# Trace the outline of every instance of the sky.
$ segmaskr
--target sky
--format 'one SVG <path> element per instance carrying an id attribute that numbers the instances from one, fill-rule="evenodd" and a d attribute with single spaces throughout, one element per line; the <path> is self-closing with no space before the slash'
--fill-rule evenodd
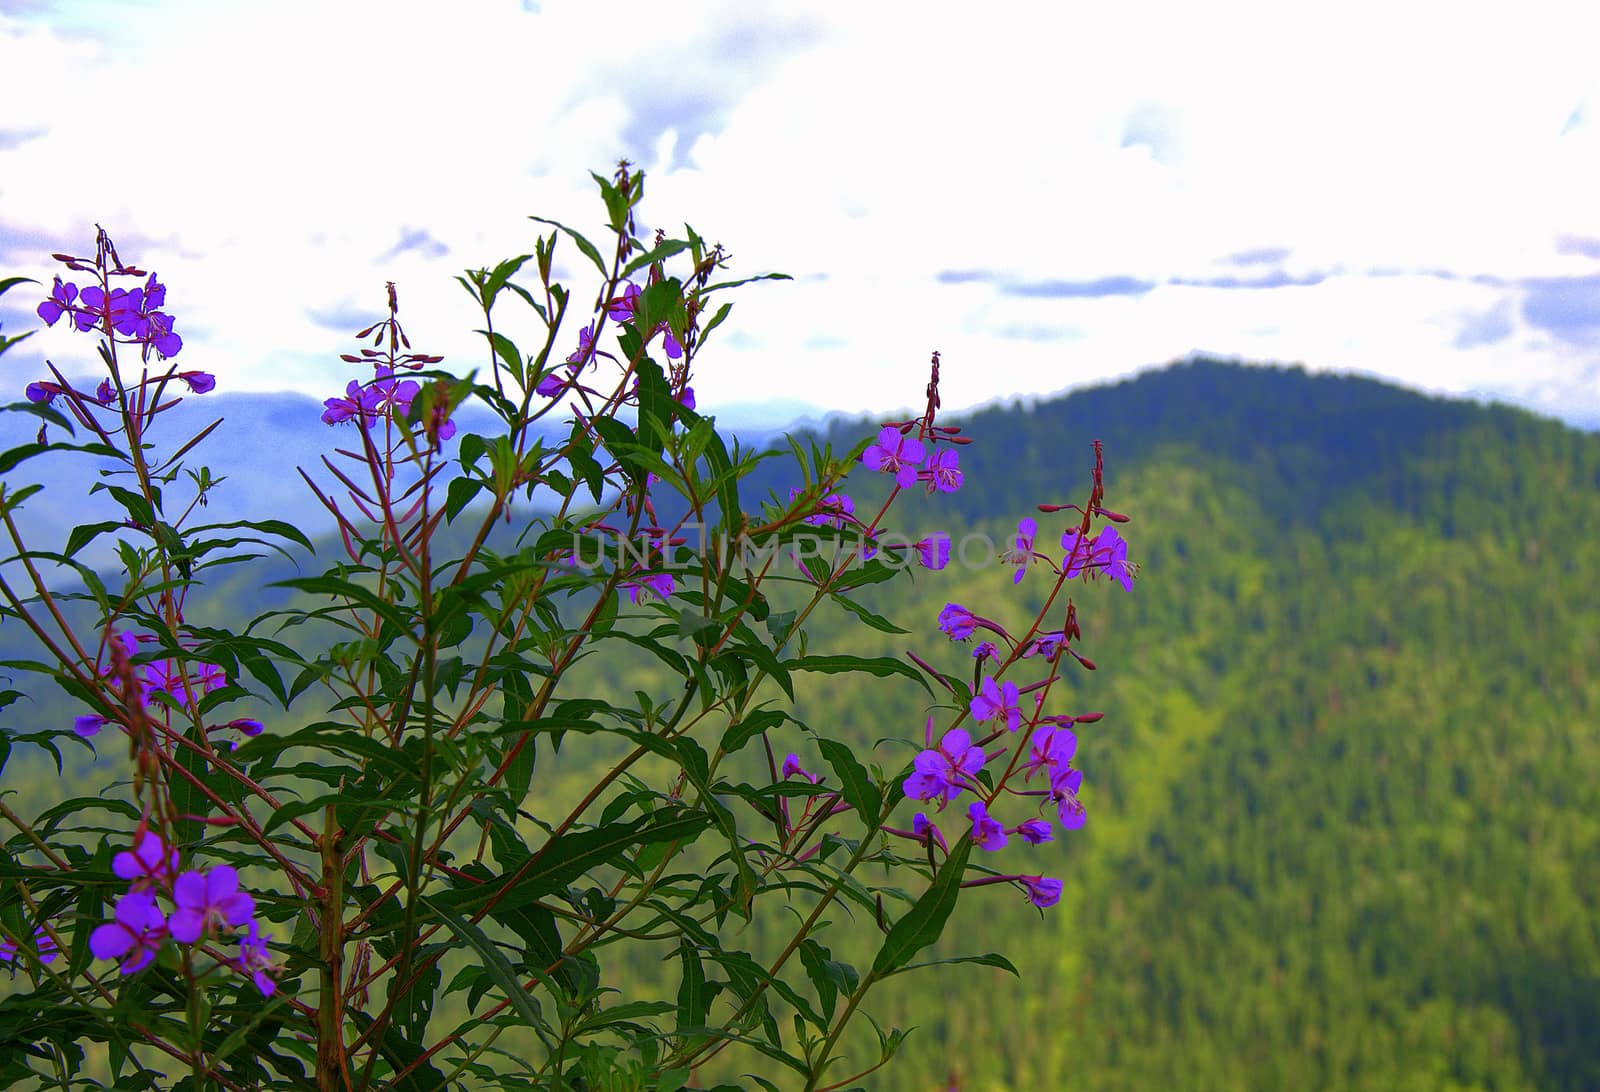
<path id="1" fill-rule="evenodd" d="M 92 254 L 95 223 L 107 228 L 123 258 L 160 273 L 188 367 L 215 372 L 223 389 L 337 395 L 355 372 L 337 359 L 357 330 L 384 315 L 384 282 L 397 281 L 402 321 L 418 350 L 442 353 L 457 371 L 487 366 L 478 313 L 453 276 L 532 249 L 538 213 L 603 237 L 603 214 L 590 175 L 626 157 L 647 173 L 642 223 L 677 234 L 683 222 L 732 251 L 734 273 L 787 272 L 792 278 L 749 286 L 696 365 L 700 403 L 780 420 L 811 408 L 879 413 L 920 404 L 930 350 L 942 351 L 945 409 L 1052 393 L 1145 370 L 1196 353 L 1385 377 L 1431 392 L 1499 399 L 1592 427 L 1600 414 L 1600 5 L 1562 4 L 1008 3 L 890 3 L 588 2 L 584 0 L 73 2 L 0 1 L 0 275 L 52 276 L 51 251 Z M 21 346 L 80 375 L 93 349 L 59 326 Z M 29 285 L 0 299 L 5 334 L 37 327 Z M 585 302 L 597 288 L 569 246 L 558 263 Z M 533 347 L 531 327 L 497 310 L 497 326 Z"/>

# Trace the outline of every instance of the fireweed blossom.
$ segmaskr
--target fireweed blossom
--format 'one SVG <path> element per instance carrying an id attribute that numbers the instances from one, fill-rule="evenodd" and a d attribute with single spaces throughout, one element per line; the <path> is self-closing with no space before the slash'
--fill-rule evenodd
<path id="1" fill-rule="evenodd" d="M 173 890 L 173 900 L 177 906 L 167 924 L 172 938 L 182 943 L 194 943 L 203 935 L 210 935 L 223 928 L 242 926 L 253 920 L 254 900 L 249 894 L 239 890 L 237 871 L 230 866 L 218 865 L 206 872 L 188 871 L 178 877 Z"/>
<path id="2" fill-rule="evenodd" d="M 964 641 L 971 637 L 977 627 L 977 617 L 965 607 L 955 603 L 948 603 L 938 615 L 938 628 L 953 640 Z"/>
<path id="3" fill-rule="evenodd" d="M 999 718 L 1009 731 L 1016 732 L 1020 724 L 1021 717 L 1019 692 L 1015 683 L 1008 681 L 1000 685 L 993 677 L 984 677 L 979 692 L 970 702 L 970 712 L 975 720 L 981 722 Z"/>
<path id="4" fill-rule="evenodd" d="M 929 457 L 927 468 L 920 472 L 920 479 L 927 482 L 927 492 L 953 493 L 961 487 L 964 476 L 959 468 L 959 453 L 953 448 L 946 447 L 936 451 Z"/>
<path id="5" fill-rule="evenodd" d="M 51 297 L 39 304 L 36 312 L 46 325 L 53 327 L 64 313 L 71 314 L 73 323 L 79 331 L 87 331 L 95 325 L 97 319 L 91 312 L 74 306 L 79 291 L 74 283 L 62 281 L 60 277 L 55 276 Z"/>
<path id="6" fill-rule="evenodd" d="M 1014 566 L 1015 570 L 1012 579 L 1014 585 L 1020 583 L 1033 556 L 1034 541 L 1037 531 L 1036 521 L 1029 517 L 1021 520 L 1018 525 L 1018 533 L 1014 540 L 1014 547 L 1002 554 L 1000 559 L 1003 563 Z"/>
<path id="7" fill-rule="evenodd" d="M 914 837 L 925 845 L 936 844 L 948 854 L 948 847 L 945 839 L 938 826 L 930 821 L 924 813 L 919 812 L 914 815 L 912 830 Z"/>
<path id="8" fill-rule="evenodd" d="M 108 718 L 97 714 L 86 714 L 75 717 L 73 728 L 74 733 L 82 738 L 89 738 L 95 736 L 106 724 L 111 723 Z"/>
<path id="9" fill-rule="evenodd" d="M 273 969 L 273 962 L 267 947 L 269 937 L 260 935 L 257 921 L 251 919 L 248 923 L 248 932 L 240 939 L 240 951 L 237 967 L 240 973 L 249 975 L 262 996 L 270 996 L 276 991 L 276 984 L 267 972 Z"/>
<path id="10" fill-rule="evenodd" d="M 1029 756 L 1025 764 L 1025 781 L 1043 770 L 1052 779 L 1057 772 L 1067 770 L 1075 753 L 1076 737 L 1072 731 L 1061 727 L 1044 726 L 1035 730 L 1030 741 Z"/>
<path id="11" fill-rule="evenodd" d="M 973 843 L 980 848 L 992 852 L 1002 848 L 1008 843 L 1008 837 L 1002 823 L 988 814 L 986 805 L 981 801 L 974 801 L 968 808 L 968 816 L 972 824 Z"/>
<path id="12" fill-rule="evenodd" d="M 146 829 L 132 850 L 118 853 L 113 857 L 112 866 L 114 874 L 123 879 L 131 881 L 131 889 L 136 891 L 154 885 L 166 888 L 170 886 L 177 874 L 179 859 L 177 850 L 166 848 L 159 834 Z"/>
<path id="13" fill-rule="evenodd" d="M 1043 909 L 1056 905 L 1062 892 L 1063 884 L 1062 880 L 1035 875 L 1018 877 L 1027 890 L 1030 901 L 1037 907 Z"/>
<path id="14" fill-rule="evenodd" d="M 150 963 L 168 935 L 166 920 L 156 905 L 154 892 L 134 889 L 121 896 L 115 907 L 113 921 L 99 926 L 91 933 L 89 944 L 95 958 L 118 960 L 120 973 L 126 975 L 135 973 Z"/>
<path id="15" fill-rule="evenodd" d="M 1054 773 L 1051 780 L 1050 798 L 1057 806 L 1059 819 L 1064 829 L 1073 830 L 1082 828 L 1086 822 L 1086 812 L 1077 795 L 1082 781 L 1082 774 L 1079 770 L 1065 769 Z"/>
<path id="16" fill-rule="evenodd" d="M 638 605 L 651 594 L 664 600 L 672 595 L 676 586 L 675 580 L 669 573 L 658 573 L 643 576 L 633 580 L 623 582 L 618 588 L 619 594 L 626 594 L 634 605 Z"/>
<path id="17" fill-rule="evenodd" d="M 593 357 L 596 335 L 595 323 L 591 321 L 579 335 L 579 346 L 566 359 L 566 363 L 574 365 L 583 365 Z"/>
<path id="18" fill-rule="evenodd" d="M 42 924 L 34 930 L 34 949 L 39 963 L 48 965 L 59 957 L 59 947 Z M 0 938 L 0 965 L 15 967 L 20 953 L 19 943 L 9 938 Z"/>
<path id="19" fill-rule="evenodd" d="M 621 321 L 630 319 L 633 315 L 641 290 L 637 284 L 627 283 L 622 293 L 610 301 L 608 305 L 608 316 L 615 320 Z"/>
<path id="20" fill-rule="evenodd" d="M 810 525 L 822 527 L 830 526 L 842 529 L 854 523 L 854 502 L 848 495 L 841 492 L 826 495 L 817 504 L 817 513 L 804 518 L 802 522 Z M 799 487 L 791 487 L 789 498 L 791 504 L 801 497 L 804 491 Z"/>
<path id="21" fill-rule="evenodd" d="M 925 568 L 935 571 L 943 570 L 948 566 L 951 550 L 951 541 L 948 535 L 940 533 L 925 538 L 914 544 L 918 554 L 919 563 Z"/>
<path id="22" fill-rule="evenodd" d="M 897 484 L 902 488 L 908 488 L 918 480 L 918 469 L 924 458 L 924 449 L 921 442 L 903 434 L 895 427 L 887 426 L 882 429 L 876 442 L 865 451 L 862 457 L 864 464 L 871 470 L 894 475 Z"/>
<path id="23" fill-rule="evenodd" d="M 799 777 L 813 784 L 818 784 L 822 780 L 820 776 L 811 774 L 803 768 L 797 754 L 790 753 L 786 757 L 780 772 L 784 781 L 794 777 Z"/>
<path id="24" fill-rule="evenodd" d="M 1075 577 L 1086 568 L 1093 574 L 1102 572 L 1116 580 L 1128 591 L 1132 591 L 1132 576 L 1137 567 L 1127 562 L 1127 543 L 1114 528 L 1107 526 L 1096 535 L 1080 542 L 1080 532 L 1074 528 L 1063 533 L 1061 543 L 1066 555 L 1064 563 L 1068 564 L 1067 575 L 1069 579 Z"/>
<path id="25" fill-rule="evenodd" d="M 1027 842 L 1034 845 L 1053 840 L 1053 829 L 1047 821 L 1035 818 L 1026 820 L 1012 830 L 1018 834 Z"/>
<path id="26" fill-rule="evenodd" d="M 982 748 L 973 745 L 969 733 L 957 727 L 945 733 L 937 749 L 924 750 L 914 758 L 914 772 L 908 776 L 903 786 L 907 798 L 923 800 L 938 799 L 942 808 L 965 788 L 975 784 L 973 777 L 987 760 Z"/>

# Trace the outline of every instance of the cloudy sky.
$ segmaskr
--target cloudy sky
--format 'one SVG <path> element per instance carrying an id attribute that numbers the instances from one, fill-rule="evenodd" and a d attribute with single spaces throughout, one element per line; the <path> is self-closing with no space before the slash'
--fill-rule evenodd
<path id="1" fill-rule="evenodd" d="M 695 385 L 703 403 L 884 411 L 918 402 L 930 349 L 944 352 L 947 408 L 1058 390 L 1155 366 L 1197 351 L 1389 377 L 1426 390 L 1499 398 L 1585 424 L 1600 423 L 1600 16 L 1595 4 L 1131 3 L 949 4 L 469 0 L 441 2 L 0 2 L 0 275 L 50 276 L 49 251 L 92 253 L 95 222 L 110 230 L 123 257 L 162 274 L 188 366 L 214 371 L 227 389 L 337 393 L 351 373 L 337 359 L 354 330 L 382 315 L 385 280 L 395 280 L 412 342 L 463 369 L 484 361 L 475 315 L 453 274 L 532 249 L 534 212 L 604 232 L 588 173 L 626 156 L 648 172 L 644 221 L 673 228 L 685 221 L 732 249 L 736 272 L 785 271 L 796 279 L 751 286 L 700 363 Z M 59 327 L 27 343 L 66 367 L 93 354 Z M 34 297 L 14 289 L 0 304 L 6 334 L 31 328 Z"/>

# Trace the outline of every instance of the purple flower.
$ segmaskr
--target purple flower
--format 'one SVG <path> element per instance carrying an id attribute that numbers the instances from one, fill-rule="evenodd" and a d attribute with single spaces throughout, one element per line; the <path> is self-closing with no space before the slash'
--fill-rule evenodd
<path id="1" fill-rule="evenodd" d="M 109 405 L 115 400 L 116 392 L 109 379 L 102 379 L 98 385 L 94 396 L 95 400 L 102 405 Z"/>
<path id="2" fill-rule="evenodd" d="M 1019 692 L 1016 684 L 1009 681 L 999 685 L 993 677 L 984 677 L 979 692 L 972 700 L 970 706 L 971 715 L 980 722 L 998 718 L 1003 720 L 1008 730 L 1015 732 L 1019 728 L 1021 719 Z"/>
<path id="3" fill-rule="evenodd" d="M 90 738 L 97 734 L 109 721 L 106 717 L 96 714 L 86 714 L 75 717 L 73 729 L 76 734 L 83 738 Z"/>
<path id="4" fill-rule="evenodd" d="M 989 815 L 985 804 L 981 801 L 975 801 L 968 807 L 968 816 L 972 823 L 972 834 L 974 844 L 987 851 L 995 851 L 1007 845 L 1008 837 L 1002 823 Z"/>
<path id="5" fill-rule="evenodd" d="M 226 685 L 227 681 L 223 668 L 215 664 L 199 663 L 187 666 L 175 660 L 153 661 L 145 666 L 149 692 L 160 691 L 166 693 L 175 700 L 185 700 L 212 692 Z"/>
<path id="6" fill-rule="evenodd" d="M 71 313 L 76 309 L 72 306 L 78 295 L 78 288 L 70 282 L 63 282 L 58 275 L 54 280 L 51 297 L 40 304 L 37 309 L 37 313 L 48 326 L 53 326 L 63 313 Z M 87 328 L 80 325 L 80 329 Z"/>
<path id="7" fill-rule="evenodd" d="M 1036 521 L 1029 516 L 1020 521 L 1013 549 L 1002 554 L 1000 560 L 1015 567 L 1013 578 L 1013 585 L 1020 583 L 1033 556 L 1033 547 L 1037 529 Z"/>
<path id="8" fill-rule="evenodd" d="M 238 966 L 239 972 L 250 974 L 254 983 L 263 996 L 270 996 L 275 992 L 276 984 L 269 976 L 267 972 L 272 969 L 272 961 L 266 942 L 271 938 L 260 935 L 256 920 L 248 922 L 248 932 L 241 939 Z"/>
<path id="9" fill-rule="evenodd" d="M 1024 651 L 1023 656 L 1028 657 L 1036 655 L 1049 658 L 1053 657 L 1065 639 L 1064 632 L 1056 632 L 1043 634 Z"/>
<path id="10" fill-rule="evenodd" d="M 596 334 L 594 322 L 590 322 L 579 335 L 579 347 L 565 359 L 568 364 L 581 365 L 587 362 L 593 355 Z"/>
<path id="11" fill-rule="evenodd" d="M 628 282 L 620 296 L 612 298 L 608 306 L 608 314 L 610 318 L 621 321 L 631 319 L 641 291 L 638 285 Z"/>
<path id="12" fill-rule="evenodd" d="M 190 871 L 181 874 L 174 885 L 173 898 L 177 906 L 170 919 L 169 928 L 172 938 L 183 943 L 193 943 L 201 937 L 221 928 L 246 925 L 254 914 L 254 900 L 249 894 L 239 890 L 237 871 L 230 866 L 219 864 L 205 873 Z"/>
<path id="13" fill-rule="evenodd" d="M 953 640 L 966 640 L 972 635 L 977 626 L 976 616 L 966 608 L 957 603 L 948 603 L 938 615 L 938 627 Z"/>
<path id="14" fill-rule="evenodd" d="M 1021 876 L 1019 878 L 1028 891 L 1030 901 L 1037 907 L 1046 908 L 1053 906 L 1059 901 L 1063 885 L 1062 880 L 1040 876 Z"/>
<path id="15" fill-rule="evenodd" d="M 983 641 L 974 647 L 972 654 L 974 658 L 980 661 L 987 659 L 997 659 L 997 647 L 993 642 Z"/>
<path id="16" fill-rule="evenodd" d="M 550 398 L 560 394 L 571 383 L 575 372 L 564 376 L 555 370 L 553 370 L 544 376 L 536 386 L 535 392 L 542 397 Z"/>
<path id="17" fill-rule="evenodd" d="M 1053 840 L 1053 829 L 1047 821 L 1036 818 L 1025 821 L 1014 829 L 1024 840 L 1034 845 Z"/>
<path id="18" fill-rule="evenodd" d="M 362 388 L 358 381 L 352 380 L 347 384 L 346 398 L 333 398 L 325 400 L 325 410 L 321 417 L 322 422 L 330 425 L 349 420 L 361 411 Z"/>
<path id="19" fill-rule="evenodd" d="M 134 889 L 124 894 L 116 904 L 113 921 L 99 926 L 90 935 L 90 949 L 96 958 L 119 960 L 121 974 L 133 974 L 151 962 L 168 933 L 166 921 L 156 905 L 153 891 Z"/>
<path id="20" fill-rule="evenodd" d="M 165 304 L 166 286 L 160 284 L 157 279 L 156 274 L 152 272 L 149 276 L 143 291 L 143 301 L 146 311 L 157 311 Z"/>
<path id="21" fill-rule="evenodd" d="M 146 829 L 133 850 L 116 853 L 112 863 L 113 871 L 118 877 L 132 881 L 132 890 L 139 890 L 154 884 L 164 888 L 170 885 L 177 872 L 179 860 L 177 849 L 167 849 L 158 833 Z"/>
<path id="22" fill-rule="evenodd" d="M 914 815 L 913 826 L 913 834 L 925 845 L 932 843 L 938 844 L 941 849 L 948 853 L 948 847 L 944 838 L 937 825 L 928 820 L 924 813 L 919 812 Z"/>
<path id="23" fill-rule="evenodd" d="M 663 599 L 669 597 L 675 589 L 675 579 L 668 573 L 659 573 L 644 576 L 635 581 L 626 581 L 619 586 L 619 593 L 626 593 L 636 606 L 647 593 L 653 593 Z"/>
<path id="24" fill-rule="evenodd" d="M 58 384 L 50 382 L 35 382 L 28 385 L 25 389 L 25 396 L 30 402 L 50 404 L 58 397 L 65 393 L 64 388 Z"/>
<path id="25" fill-rule="evenodd" d="M 792 776 L 797 776 L 806 780 L 812 784 L 820 783 L 821 777 L 811 774 L 804 770 L 797 755 L 790 753 L 786 758 L 781 768 L 782 779 L 787 780 Z"/>
<path id="26" fill-rule="evenodd" d="M 945 733 L 938 748 L 921 751 L 913 760 L 914 771 L 904 782 L 904 794 L 910 799 L 939 799 L 941 807 L 961 792 L 984 763 L 986 757 L 981 748 L 973 745 L 967 732 L 958 728 Z"/>
<path id="27" fill-rule="evenodd" d="M 1045 726 L 1036 730 L 1031 737 L 1029 756 L 1025 764 L 1025 779 L 1030 778 L 1042 770 L 1054 778 L 1056 771 L 1067 769 L 1075 753 L 1077 739 L 1073 732 L 1065 728 Z"/>
<path id="28" fill-rule="evenodd" d="M 928 483 L 927 490 L 930 494 L 936 491 L 944 493 L 953 493 L 961 487 L 964 476 L 959 468 L 959 453 L 953 448 L 947 447 L 935 451 L 929 458 L 927 467 L 921 474 L 921 478 Z"/>
<path id="29" fill-rule="evenodd" d="M 921 540 L 914 544 L 919 556 L 919 562 L 925 568 L 936 571 L 942 570 L 948 566 L 951 550 L 951 542 L 949 536 L 943 533 L 937 533 Z"/>
<path id="30" fill-rule="evenodd" d="M 59 949 L 55 941 L 41 924 L 34 932 L 34 942 L 38 959 L 41 964 L 49 964 L 59 957 Z M 0 965 L 15 965 L 19 952 L 19 944 L 8 938 L 0 938 Z"/>
<path id="31" fill-rule="evenodd" d="M 1125 590 L 1132 591 L 1132 570 L 1127 561 L 1127 544 L 1113 527 L 1105 527 L 1100 533 L 1079 545 L 1080 535 L 1076 529 L 1066 531 L 1062 537 L 1062 545 L 1070 564 L 1067 571 L 1068 578 L 1076 577 L 1084 568 L 1105 573 L 1122 584 Z M 1075 548 L 1078 556 L 1074 562 L 1073 557 Z"/>
<path id="32" fill-rule="evenodd" d="M 918 479 L 917 469 L 924 459 L 924 449 L 921 442 L 901 433 L 897 428 L 886 426 L 881 430 L 877 441 L 863 453 L 863 462 L 871 470 L 893 474 L 898 485 L 902 488 L 909 488 Z"/>
<path id="33" fill-rule="evenodd" d="M 1086 811 L 1076 795 L 1081 786 L 1082 776 L 1081 771 L 1069 769 L 1058 769 L 1051 777 L 1051 800 L 1057 804 L 1059 818 L 1065 830 L 1077 830 L 1086 824 Z"/>
<path id="34" fill-rule="evenodd" d="M 185 382 L 193 393 L 200 394 L 207 393 L 214 389 L 216 382 L 215 377 L 203 371 L 189 371 L 178 373 L 177 377 Z M 166 357 L 173 353 L 164 353 Z"/>
<path id="35" fill-rule="evenodd" d="M 683 350 L 670 329 L 663 325 L 662 329 L 664 333 L 663 340 L 663 349 L 669 359 L 674 360 L 682 359 Z"/>
<path id="36" fill-rule="evenodd" d="M 816 504 L 816 513 L 804 518 L 802 522 L 815 526 L 832 526 L 838 528 L 845 528 L 853 521 L 854 505 L 853 501 L 848 495 L 841 492 L 826 495 Z M 800 487 L 791 487 L 789 499 L 791 504 L 802 495 L 803 491 Z"/>
<path id="37" fill-rule="evenodd" d="M 395 381 L 391 367 L 380 365 L 375 369 L 376 379 L 366 387 L 353 379 L 347 384 L 346 397 L 324 400 L 326 409 L 321 418 L 326 423 L 330 425 L 357 418 L 364 423 L 396 410 L 403 414 L 409 411 L 411 403 L 421 389 L 413 380 Z"/>
<path id="38" fill-rule="evenodd" d="M 172 318 L 159 312 L 153 312 L 143 317 L 142 331 L 139 340 L 153 347 L 163 359 L 176 356 L 183 346 L 181 337 L 172 331 Z M 205 392 L 197 390 L 197 394 Z"/>
<path id="39" fill-rule="evenodd" d="M 690 410 L 696 410 L 695 394 L 692 388 L 686 385 L 679 396 L 678 401 L 686 408 Z"/>

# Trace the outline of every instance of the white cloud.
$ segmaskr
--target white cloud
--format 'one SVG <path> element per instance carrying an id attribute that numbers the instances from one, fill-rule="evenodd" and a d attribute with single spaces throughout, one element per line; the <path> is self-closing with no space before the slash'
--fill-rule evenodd
<path id="1" fill-rule="evenodd" d="M 1550 338 L 1521 321 L 1517 278 L 1589 275 L 1600 263 L 1560 239 L 1600 239 L 1600 126 L 1588 119 L 1600 94 L 1589 53 L 1600 15 L 1582 3 L 1527 5 L 1510 15 L 1457 4 L 1293 6 L 1278 4 L 995 4 L 817 4 L 801 20 L 734 2 L 479 4 L 281 2 L 244 4 L 74 5 L 0 21 L 0 229 L 87 248 L 98 220 L 164 275 L 190 351 L 232 387 L 337 390 L 345 340 L 309 315 L 381 309 L 383 281 L 399 281 L 403 320 L 421 345 L 476 362 L 475 319 L 452 274 L 532 247 L 531 211 L 587 226 L 599 220 L 586 175 L 626 151 L 650 170 L 646 216 L 670 226 L 686 220 L 732 247 L 740 272 L 782 268 L 798 280 L 749 288 L 732 321 L 754 347 L 708 351 L 698 386 L 710 402 L 800 398 L 848 409 L 887 409 L 917 401 L 929 349 L 944 350 L 949 406 L 1112 376 L 1198 349 L 1385 374 L 1432 390 L 1494 392 L 1582 417 L 1600 417 L 1595 349 Z M 1014 280 L 1198 280 L 1239 273 L 1226 256 L 1269 247 L 1289 255 L 1251 270 L 1326 275 L 1318 285 L 1270 289 L 1158 287 L 1140 297 L 1020 298 L 984 282 L 938 284 L 940 271 L 983 271 Z M 1510 318 L 1506 336 L 1461 347 L 1463 329 L 1496 307 Z M 419 230 L 449 251 L 417 246 L 379 261 Z"/>

